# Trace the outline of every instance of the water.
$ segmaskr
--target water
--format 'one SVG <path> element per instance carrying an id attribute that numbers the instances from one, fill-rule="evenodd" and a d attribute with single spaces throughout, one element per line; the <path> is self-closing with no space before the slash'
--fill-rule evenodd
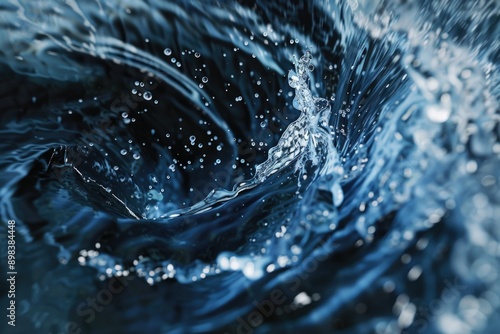
<path id="1" fill-rule="evenodd" d="M 193 333 L 277 333 L 310 331 L 316 333 L 493 333 L 499 324 L 500 178 L 499 5 L 493 1 L 422 1 L 417 4 L 398 1 L 208 2 L 188 1 L 11 1 L 0 4 L 1 44 L 1 221 L 16 220 L 16 328 L 1 323 L 9 332 L 70 333 L 136 332 Z M 2 288 L 2 305 L 8 302 L 7 291 Z"/>

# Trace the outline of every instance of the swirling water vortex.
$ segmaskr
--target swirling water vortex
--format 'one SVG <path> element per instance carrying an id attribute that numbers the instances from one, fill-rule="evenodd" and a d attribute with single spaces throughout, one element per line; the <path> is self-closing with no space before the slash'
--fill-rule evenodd
<path id="1" fill-rule="evenodd" d="M 494 333 L 499 321 L 499 155 L 499 5 L 493 1 L 292 1 L 55 1 L 9 1 L 0 4 L 1 124 L 1 221 L 16 220 L 18 236 L 17 326 L 9 331 L 51 333 L 143 333 L 278 333 L 311 331 L 315 333 Z"/>

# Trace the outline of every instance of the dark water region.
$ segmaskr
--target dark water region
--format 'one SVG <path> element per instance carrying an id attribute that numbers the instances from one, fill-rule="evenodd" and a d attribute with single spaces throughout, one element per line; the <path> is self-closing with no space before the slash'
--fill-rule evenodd
<path id="1" fill-rule="evenodd" d="M 55 0 L 46 1 L 10 0 L 0 2 L 0 196 L 2 273 L 1 333 L 495 333 L 500 320 L 500 211 L 499 4 L 495 1 L 433 1 L 369 0 L 267 1 Z M 8 251 L 14 228 L 15 221 L 15 285 L 10 283 Z M 15 301 L 15 327 L 8 323 L 11 300 Z"/>

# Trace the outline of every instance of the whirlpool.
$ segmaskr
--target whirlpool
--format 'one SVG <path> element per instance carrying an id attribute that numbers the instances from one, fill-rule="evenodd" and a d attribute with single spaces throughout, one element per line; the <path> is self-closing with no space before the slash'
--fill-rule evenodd
<path id="1" fill-rule="evenodd" d="M 500 323 L 500 3 L 494 0 L 292 0 L 4 0 L 0 1 L 0 232 L 2 333 L 236 333 L 377 333 L 497 333 Z"/>

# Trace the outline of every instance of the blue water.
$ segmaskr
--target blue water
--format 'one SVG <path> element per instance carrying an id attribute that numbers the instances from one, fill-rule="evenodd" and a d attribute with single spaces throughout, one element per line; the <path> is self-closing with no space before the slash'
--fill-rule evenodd
<path id="1" fill-rule="evenodd" d="M 500 324 L 500 69 L 500 8 L 497 1 L 264 1 L 56 0 L 48 1 L 12 0 L 0 2 L 0 180 L 2 268 L 6 268 L 7 220 L 16 221 L 16 327 L 9 326 L 2 313 L 1 333 L 494 333 Z M 8 302 L 6 285 L 1 284 L 2 310 Z"/>

